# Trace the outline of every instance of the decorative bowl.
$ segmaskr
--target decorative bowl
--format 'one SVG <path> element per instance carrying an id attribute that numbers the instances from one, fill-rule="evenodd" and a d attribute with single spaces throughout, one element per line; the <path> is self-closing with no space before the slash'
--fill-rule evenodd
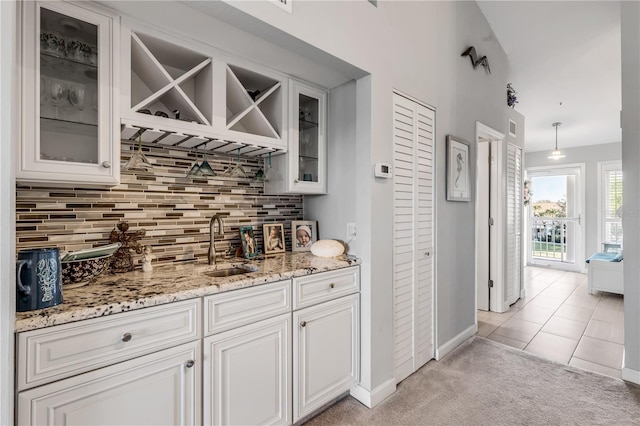
<path id="1" fill-rule="evenodd" d="M 109 254 L 103 256 L 85 259 L 70 261 L 65 261 L 61 262 L 62 270 L 62 281 L 65 289 L 80 287 L 85 285 L 108 269 L 111 258 L 113 254 Z"/>

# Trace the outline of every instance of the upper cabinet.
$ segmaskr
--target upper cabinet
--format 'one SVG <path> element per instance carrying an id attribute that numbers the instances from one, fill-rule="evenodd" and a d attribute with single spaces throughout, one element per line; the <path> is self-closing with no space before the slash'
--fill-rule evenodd
<path id="1" fill-rule="evenodd" d="M 228 58 L 208 46 L 182 40 L 151 30 L 124 29 L 122 37 L 123 57 L 121 105 L 123 126 L 122 135 L 123 139 L 135 138 L 140 128 L 146 129 L 142 135 L 144 142 L 155 142 L 167 146 L 179 146 L 233 154 L 239 149 L 244 155 L 261 155 L 270 152 L 286 151 L 286 77 L 237 60 Z"/>
<path id="2" fill-rule="evenodd" d="M 117 18 L 97 10 L 62 2 L 22 2 L 21 53 L 21 141 L 16 176 L 18 181 L 37 182 L 50 182 L 67 184 L 90 183 L 113 185 L 119 182 L 120 135 L 117 103 L 118 83 L 116 69 L 117 37 L 119 26 Z"/>
<path id="3" fill-rule="evenodd" d="M 265 185 L 265 192 L 276 193 L 325 194 L 327 190 L 327 142 L 326 138 L 327 128 L 327 93 L 323 90 L 295 80 L 290 80 L 289 87 L 289 118 L 290 128 L 288 150 L 287 154 L 274 158 L 271 166 L 275 170 Z"/>

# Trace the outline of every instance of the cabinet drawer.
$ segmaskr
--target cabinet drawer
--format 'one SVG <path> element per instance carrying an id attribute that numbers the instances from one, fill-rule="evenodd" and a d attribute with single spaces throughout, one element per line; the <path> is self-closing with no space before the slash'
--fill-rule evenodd
<path id="1" fill-rule="evenodd" d="M 17 425 L 171 425 L 193 426 L 202 424 L 200 420 L 201 392 L 201 341 L 195 341 L 93 371 L 18 393 L 17 398 Z"/>
<path id="2" fill-rule="evenodd" d="M 107 317 L 88 320 L 18 334 L 17 340 L 18 356 L 18 389 L 21 390 L 68 377 L 81 373 L 198 339 L 201 335 L 200 322 L 200 298 L 113 315 Z"/>
<path id="3" fill-rule="evenodd" d="M 286 280 L 273 283 L 245 289 L 228 292 L 211 296 L 205 298 L 205 336 L 255 322 L 291 311 L 290 281 Z"/>
<path id="4" fill-rule="evenodd" d="M 353 293 L 358 291 L 360 282 L 359 267 L 355 266 L 339 270 L 315 274 L 293 279 L 293 298 L 294 310 L 309 306 Z"/>

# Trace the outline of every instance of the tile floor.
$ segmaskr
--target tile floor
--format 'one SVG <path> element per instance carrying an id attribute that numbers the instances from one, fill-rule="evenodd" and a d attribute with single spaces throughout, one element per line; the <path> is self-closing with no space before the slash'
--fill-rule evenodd
<path id="1" fill-rule="evenodd" d="M 597 292 L 594 296 L 587 293 L 587 275 L 534 267 L 526 267 L 524 273 L 524 286 L 526 290 L 526 298 L 519 300 L 507 312 L 500 314 L 492 312 L 478 311 L 478 335 L 563 363 L 615 377 L 620 378 L 623 353 L 624 325 L 623 297 L 615 294 Z"/>

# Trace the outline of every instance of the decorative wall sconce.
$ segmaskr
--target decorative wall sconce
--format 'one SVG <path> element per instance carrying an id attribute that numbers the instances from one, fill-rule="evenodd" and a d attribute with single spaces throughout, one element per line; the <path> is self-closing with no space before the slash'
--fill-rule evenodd
<path id="1" fill-rule="evenodd" d="M 477 54 L 474 46 L 469 46 L 460 56 L 469 56 L 474 70 L 478 65 L 482 65 L 490 75 L 491 72 L 487 56 L 486 55 L 479 58 Z"/>
<path id="2" fill-rule="evenodd" d="M 518 103 L 517 96 L 516 97 L 517 93 L 513 88 L 509 82 L 507 85 L 507 105 L 512 108 L 515 108 L 515 104 Z"/>

